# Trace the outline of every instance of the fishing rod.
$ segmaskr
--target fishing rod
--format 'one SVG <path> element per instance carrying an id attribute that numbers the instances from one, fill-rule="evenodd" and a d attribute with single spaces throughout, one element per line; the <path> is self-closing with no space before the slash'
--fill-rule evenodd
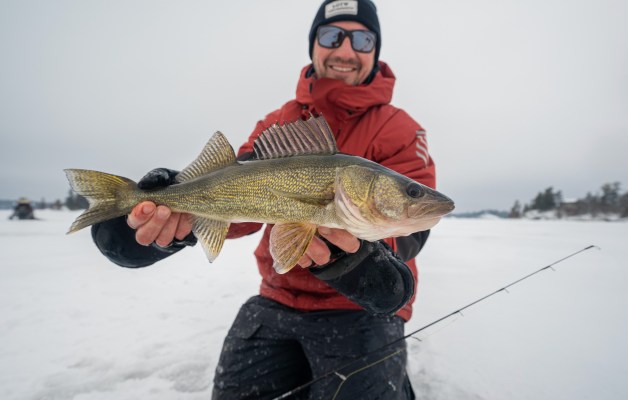
<path id="1" fill-rule="evenodd" d="M 354 374 L 371 367 L 403 351 L 397 349 L 394 353 L 388 354 L 381 359 L 348 374 L 342 375 L 340 371 L 353 365 L 361 361 L 366 361 L 368 357 L 397 343 L 405 340 L 457 314 L 461 314 L 465 310 L 503 291 L 509 292 L 507 289 L 539 273 L 548 269 L 553 269 L 553 266 L 592 248 L 601 249 L 595 245 L 590 245 L 582 249 L 572 253 L 516 280 L 442 317 L 413 331 L 406 335 L 381 346 L 350 361 L 337 367 L 333 370 L 326 373 L 287 392 L 271 400 L 279 400 L 284 399 L 297 393 L 322 380 L 334 375 L 340 378 L 342 381 L 336 393 L 337 394 L 344 382 Z"/>

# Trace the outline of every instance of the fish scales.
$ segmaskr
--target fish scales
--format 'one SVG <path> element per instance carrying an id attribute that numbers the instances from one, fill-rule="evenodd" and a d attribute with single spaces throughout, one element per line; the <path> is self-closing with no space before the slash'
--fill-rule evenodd
<path id="1" fill-rule="evenodd" d="M 259 161 L 252 161 L 213 172 L 195 180 L 166 188 L 161 193 L 150 198 L 154 203 L 167 205 L 175 211 L 197 214 L 226 221 L 251 221 L 268 223 L 316 220 L 318 224 L 338 224 L 333 207 L 328 206 L 334 195 L 334 183 L 338 168 L 361 164 L 359 158 L 339 154 L 328 156 L 302 156 Z M 295 199 L 295 195 L 322 199 L 318 205 Z M 286 193 L 292 196 L 281 195 Z"/>

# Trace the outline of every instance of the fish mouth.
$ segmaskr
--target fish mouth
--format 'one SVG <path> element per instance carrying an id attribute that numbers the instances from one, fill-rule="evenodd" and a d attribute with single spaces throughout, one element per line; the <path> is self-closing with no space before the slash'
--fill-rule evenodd
<path id="1" fill-rule="evenodd" d="M 454 202 L 446 196 L 438 192 L 430 193 L 430 198 L 414 204 L 409 205 L 407 210 L 409 218 L 417 219 L 424 218 L 439 218 L 449 213 L 454 210 L 455 206 Z"/>
<path id="2" fill-rule="evenodd" d="M 440 221 L 443 216 L 451 212 L 455 208 L 454 201 L 436 191 L 430 191 L 422 200 L 407 207 L 407 219 L 399 221 L 389 221 L 388 226 L 381 226 L 381 231 L 386 234 L 379 236 L 384 237 L 391 237 L 406 236 L 412 233 L 431 229 Z"/>

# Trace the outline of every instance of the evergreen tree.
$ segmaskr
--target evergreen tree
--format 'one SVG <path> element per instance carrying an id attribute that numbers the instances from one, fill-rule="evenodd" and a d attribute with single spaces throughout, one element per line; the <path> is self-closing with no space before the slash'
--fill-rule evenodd
<path id="1" fill-rule="evenodd" d="M 553 187 L 548 187 L 545 191 L 539 192 L 533 200 L 531 206 L 530 204 L 530 209 L 534 210 L 543 211 L 547 211 L 552 210 L 559 206 L 562 202 L 562 195 L 560 191 L 554 192 Z"/>
<path id="2" fill-rule="evenodd" d="M 609 212 L 618 212 L 620 195 L 620 182 L 615 182 L 613 183 L 608 183 L 604 184 L 601 188 L 602 194 L 599 199 L 600 211 L 608 213 Z"/>
<path id="3" fill-rule="evenodd" d="M 522 208 L 520 203 L 517 199 L 514 204 L 509 213 L 508 217 L 511 218 L 521 218 L 522 214 Z"/>

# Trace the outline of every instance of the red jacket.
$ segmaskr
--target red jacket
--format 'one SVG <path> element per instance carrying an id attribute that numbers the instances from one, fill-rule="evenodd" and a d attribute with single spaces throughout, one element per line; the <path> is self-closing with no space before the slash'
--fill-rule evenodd
<path id="1" fill-rule="evenodd" d="M 316 79 L 315 75 L 308 76 L 309 65 L 303 69 L 297 86 L 296 99 L 290 101 L 258 122 L 248 141 L 239 150 L 238 155 L 253 150 L 253 140 L 272 124 L 292 122 L 300 118 L 305 119 L 312 115 L 323 114 L 335 135 L 338 147 L 341 152 L 370 159 L 433 188 L 435 187 L 435 168 L 427 149 L 425 134 L 421 126 L 402 110 L 390 105 L 395 81 L 395 77 L 388 65 L 379 61 L 380 70 L 369 85 L 350 86 L 341 81 L 326 78 Z M 270 227 L 267 226 L 255 254 L 262 279 L 260 294 L 286 305 L 300 310 L 343 309 L 360 309 L 360 307 L 305 270 L 297 267 L 285 274 L 277 274 L 272 267 L 273 262 L 268 248 Z M 236 238 L 261 229 L 261 224 L 242 223 L 231 225 L 228 238 Z M 411 316 L 414 297 L 398 314 L 407 321 Z M 410 259 L 409 265 L 418 284 L 418 276 L 415 261 Z M 389 244 L 396 250 L 394 239 L 387 239 Z"/>

